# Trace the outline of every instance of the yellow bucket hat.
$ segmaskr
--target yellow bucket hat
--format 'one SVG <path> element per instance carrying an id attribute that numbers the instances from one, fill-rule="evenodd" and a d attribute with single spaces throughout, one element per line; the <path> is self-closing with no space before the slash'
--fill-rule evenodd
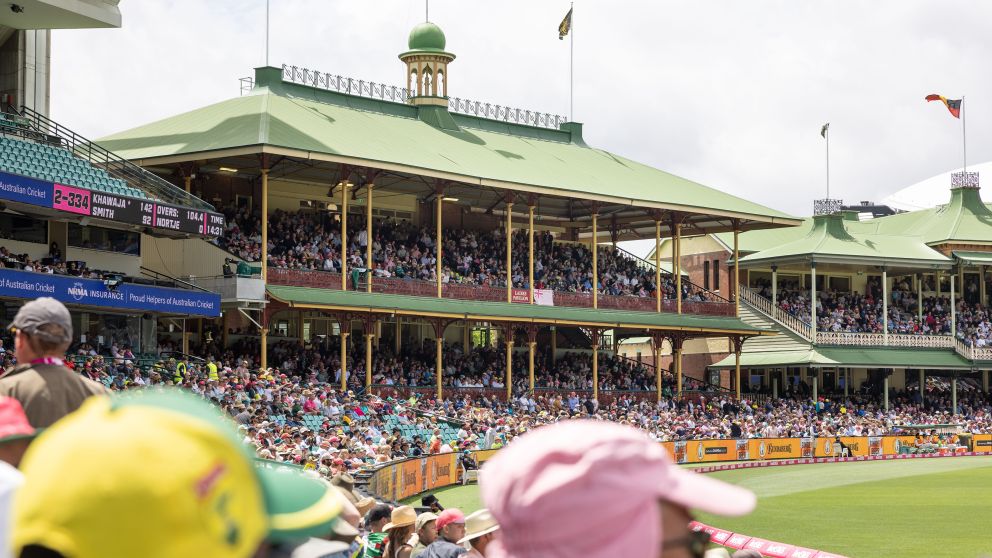
<path id="1" fill-rule="evenodd" d="M 176 391 L 151 390 L 128 395 L 92 397 L 78 410 L 51 426 L 30 446 L 21 464 L 26 481 L 15 496 L 13 511 L 14 556 L 27 545 L 38 545 L 74 558 L 163 558 L 175 556 L 201 556 L 240 558 L 253 556 L 264 538 L 274 541 L 303 538 L 330 530 L 342 508 L 332 491 L 313 490 L 320 482 L 284 468 L 258 467 L 248 447 L 242 443 L 232 422 L 215 407 L 190 394 Z"/>

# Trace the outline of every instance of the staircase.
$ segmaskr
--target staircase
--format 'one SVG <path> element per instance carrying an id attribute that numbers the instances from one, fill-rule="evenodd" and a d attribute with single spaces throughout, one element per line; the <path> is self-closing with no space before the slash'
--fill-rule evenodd
<path id="1" fill-rule="evenodd" d="M 768 316 L 748 304 L 741 304 L 740 309 L 740 319 L 746 324 L 758 328 L 775 330 L 780 334 L 772 336 L 760 336 L 749 339 L 746 344 L 746 352 L 751 353 L 773 353 L 795 351 L 807 351 L 811 349 L 809 340 L 800 334 Z M 742 301 L 746 300 L 742 296 Z"/>
<path id="2" fill-rule="evenodd" d="M 741 316 L 743 320 L 745 307 L 753 313 L 759 314 L 768 321 L 768 325 L 778 330 L 784 329 L 807 342 L 812 339 L 812 329 L 810 324 L 795 316 L 772 306 L 771 301 L 749 288 L 742 285 L 740 289 L 741 304 Z"/>

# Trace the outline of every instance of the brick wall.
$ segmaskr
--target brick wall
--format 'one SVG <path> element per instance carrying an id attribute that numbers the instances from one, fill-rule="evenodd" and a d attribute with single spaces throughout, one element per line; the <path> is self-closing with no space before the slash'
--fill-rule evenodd
<path id="1" fill-rule="evenodd" d="M 709 290 L 716 292 L 721 296 L 730 300 L 730 282 L 732 269 L 728 268 L 727 261 L 730 257 L 729 253 L 725 251 L 712 252 L 682 256 L 683 270 L 689 274 L 690 281 L 702 287 L 708 285 L 704 279 L 704 262 L 710 262 L 709 267 L 710 272 L 709 285 Z M 714 288 L 712 277 L 714 260 L 719 261 L 719 289 Z M 744 278 L 742 274 L 741 283 L 744 284 Z"/>

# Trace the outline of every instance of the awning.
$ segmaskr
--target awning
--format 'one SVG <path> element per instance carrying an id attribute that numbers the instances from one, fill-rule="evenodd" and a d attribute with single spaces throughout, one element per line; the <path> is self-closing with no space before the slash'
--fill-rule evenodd
<path id="1" fill-rule="evenodd" d="M 803 350 L 799 351 L 785 351 L 742 353 L 740 358 L 741 368 L 772 368 L 794 366 L 810 366 L 822 363 L 830 365 L 828 360 L 814 350 Z M 731 354 L 723 359 L 709 366 L 709 368 L 722 369 L 735 368 L 735 356 Z"/>
<path id="2" fill-rule="evenodd" d="M 756 335 L 775 335 L 775 331 L 755 328 L 734 317 L 704 316 L 668 313 L 639 312 L 495 302 L 489 302 L 332 290 L 304 287 L 269 285 L 267 290 L 271 297 L 291 307 L 357 313 L 371 313 L 485 321 L 508 321 L 522 323 L 627 329 L 642 329 L 725 334 Z"/>
<path id="3" fill-rule="evenodd" d="M 992 265 L 992 253 L 986 252 L 958 251 L 953 251 L 952 253 L 955 258 L 967 265 Z"/>
<path id="4" fill-rule="evenodd" d="M 766 368 L 796 366 L 814 367 L 901 368 L 959 370 L 972 370 L 972 363 L 950 349 L 924 349 L 836 347 L 825 347 L 802 351 L 760 352 L 751 353 L 743 352 L 741 356 L 741 368 Z M 735 358 L 732 354 L 709 367 L 717 369 L 735 368 Z"/>

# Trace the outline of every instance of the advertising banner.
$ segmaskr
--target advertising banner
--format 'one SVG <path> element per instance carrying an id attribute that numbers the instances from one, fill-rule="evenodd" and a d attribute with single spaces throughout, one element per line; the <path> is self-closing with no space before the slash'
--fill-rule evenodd
<path id="1" fill-rule="evenodd" d="M 2 268 L 0 272 L 0 296 L 31 299 L 45 296 L 52 297 L 64 303 L 142 311 L 185 314 L 198 316 L 215 317 L 220 316 L 220 295 L 215 293 L 122 283 L 114 288 L 109 287 L 101 280 L 59 275 L 21 271 Z"/>
<path id="2" fill-rule="evenodd" d="M 755 439 L 749 440 L 749 452 L 752 459 L 779 459 L 798 458 L 802 456 L 802 447 L 801 439 L 795 438 L 766 438 L 764 439 Z"/>
<path id="3" fill-rule="evenodd" d="M 457 454 L 453 453 L 446 454 L 428 457 L 425 461 L 426 465 L 426 471 L 425 478 L 426 486 L 425 491 L 440 487 L 448 486 L 457 482 L 456 463 L 456 458 Z"/>
<path id="4" fill-rule="evenodd" d="M 534 303 L 540 305 L 553 306 L 554 304 L 553 291 L 546 289 L 534 289 Z M 529 303 L 529 289 L 515 289 L 512 290 L 511 299 L 512 303 Z"/>
<path id="5" fill-rule="evenodd" d="M 396 493 L 396 500 L 401 500 L 415 495 L 423 491 L 423 481 L 422 479 L 424 467 L 422 462 L 425 459 L 412 459 L 400 463 L 398 468 L 399 470 L 399 483 Z"/>
<path id="6" fill-rule="evenodd" d="M 737 440 L 703 440 L 701 441 L 691 441 L 687 442 L 687 458 L 689 462 L 713 462 L 730 461 L 735 459 L 737 451 Z"/>
<path id="7" fill-rule="evenodd" d="M 973 451 L 977 453 L 992 453 L 992 434 L 976 434 L 972 436 Z"/>
<path id="8" fill-rule="evenodd" d="M 52 201 L 53 183 L 6 173 L 0 173 L 0 199 L 45 207 L 52 207 Z"/>
<path id="9" fill-rule="evenodd" d="M 828 437 L 818 438 L 816 446 L 815 457 L 833 457 L 836 453 L 839 457 L 841 448 L 846 447 L 850 456 L 865 456 L 869 455 L 869 441 L 867 437 L 845 437 L 843 436 L 839 438 L 841 444 L 837 444 L 837 437 Z"/>
<path id="10" fill-rule="evenodd" d="M 901 453 L 903 448 L 913 447 L 915 440 L 913 436 L 886 436 L 882 438 L 882 455 L 897 455 Z"/>
<path id="11" fill-rule="evenodd" d="M 739 439 L 735 440 L 736 444 L 736 460 L 741 461 L 745 461 L 751 459 L 749 451 L 749 445 L 747 439 Z"/>

